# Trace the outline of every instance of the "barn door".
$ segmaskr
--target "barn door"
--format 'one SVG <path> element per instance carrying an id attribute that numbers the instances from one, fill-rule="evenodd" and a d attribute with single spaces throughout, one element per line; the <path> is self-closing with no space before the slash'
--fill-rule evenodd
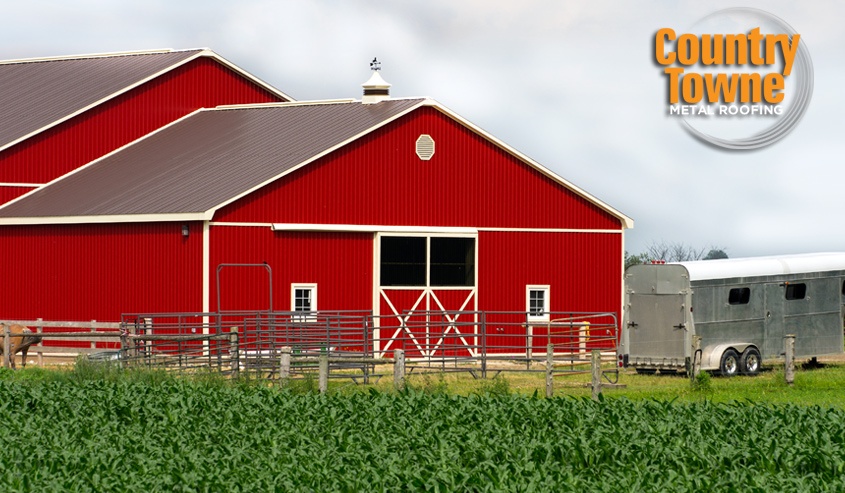
<path id="1" fill-rule="evenodd" d="M 408 358 L 429 358 L 445 356 L 473 356 L 477 342 L 475 324 L 464 324 L 475 321 L 474 314 L 456 313 L 476 310 L 476 236 L 416 235 L 391 235 L 383 234 L 378 236 L 376 257 L 378 269 L 377 306 L 373 308 L 380 316 L 376 318 L 378 324 L 376 350 L 384 354 L 396 349 L 404 349 Z"/>

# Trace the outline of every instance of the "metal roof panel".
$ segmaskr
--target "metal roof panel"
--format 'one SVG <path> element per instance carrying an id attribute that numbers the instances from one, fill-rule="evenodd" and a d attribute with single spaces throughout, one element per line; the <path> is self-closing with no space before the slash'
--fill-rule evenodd
<path id="1" fill-rule="evenodd" d="M 170 215 L 209 212 L 258 188 L 297 167 L 307 163 L 410 110 L 423 103 L 424 99 L 400 99 L 374 104 L 353 103 L 270 105 L 228 109 L 201 110 L 167 127 L 71 173 L 0 208 L 0 218 L 39 218 L 83 216 Z"/>

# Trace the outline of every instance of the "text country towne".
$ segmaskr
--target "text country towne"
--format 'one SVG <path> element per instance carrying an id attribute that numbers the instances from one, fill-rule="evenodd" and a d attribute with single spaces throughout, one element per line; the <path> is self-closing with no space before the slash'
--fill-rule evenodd
<path id="1" fill-rule="evenodd" d="M 672 28 L 660 28 L 655 35 L 655 60 L 663 67 L 668 80 L 669 101 L 671 105 L 695 105 L 699 103 L 714 104 L 718 103 L 767 104 L 760 106 L 722 106 L 717 110 L 719 115 L 754 115 L 781 114 L 780 108 L 766 105 L 776 105 L 784 101 L 785 78 L 791 74 L 800 42 L 800 34 L 762 34 L 758 26 L 745 33 L 729 34 L 677 34 Z M 782 61 L 782 69 L 766 73 L 742 71 L 738 70 L 712 73 L 699 73 L 688 70 L 691 66 L 760 67 L 777 65 Z M 682 115 L 697 114 L 718 114 L 705 107 L 670 106 L 670 113 Z"/>

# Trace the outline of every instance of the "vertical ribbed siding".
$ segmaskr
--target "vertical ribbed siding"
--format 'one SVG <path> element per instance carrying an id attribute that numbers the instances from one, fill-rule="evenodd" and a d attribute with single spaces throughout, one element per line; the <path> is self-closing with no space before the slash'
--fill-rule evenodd
<path id="1" fill-rule="evenodd" d="M 228 104 L 272 102 L 279 101 L 277 97 L 209 58 L 201 57 L 128 92 L 0 153 L 0 182 L 45 183 L 171 122 L 199 108 Z"/>
<path id="2" fill-rule="evenodd" d="M 479 310 L 526 311 L 526 285 L 550 285 L 550 310 L 555 311 L 594 312 L 608 312 L 621 313 L 622 280 L 621 251 L 621 235 L 614 233 L 531 233 L 481 232 L 478 239 L 479 289 Z"/>
<path id="3" fill-rule="evenodd" d="M 215 281 L 217 266 L 224 263 L 253 264 L 267 263 L 272 269 L 273 283 L 273 309 L 286 311 L 291 309 L 291 283 L 316 283 L 318 287 L 318 309 L 323 310 L 370 310 L 372 306 L 372 273 L 373 235 L 356 233 L 310 233 L 274 232 L 268 227 L 211 226 L 211 309 L 216 310 L 217 291 Z M 268 294 L 266 279 L 259 269 L 224 268 L 226 275 L 221 284 L 221 305 L 225 310 L 256 309 L 266 305 Z"/>
<path id="4" fill-rule="evenodd" d="M 246 198 L 219 211 L 214 218 L 219 221 L 248 221 L 301 223 L 411 225 L 510 228 L 566 228 L 621 229 L 620 220 L 468 130 L 435 109 L 423 107 L 288 176 Z M 415 153 L 415 143 L 421 134 L 429 134 L 436 143 L 437 151 L 429 162 L 420 160 Z"/>
<path id="5" fill-rule="evenodd" d="M 0 204 L 2 204 L 12 200 L 34 189 L 29 187 L 11 186 L 0 186 Z"/>
<path id="6" fill-rule="evenodd" d="M 114 225 L 9 226 L 0 227 L 0 242 L 3 246 L 0 258 L 0 271 L 3 275 L 0 291 L 0 318 L 88 321 L 119 322 L 121 313 L 159 311 L 201 311 L 202 233 L 200 224 L 190 224 L 190 237 L 183 237 L 180 223 L 139 223 Z"/>

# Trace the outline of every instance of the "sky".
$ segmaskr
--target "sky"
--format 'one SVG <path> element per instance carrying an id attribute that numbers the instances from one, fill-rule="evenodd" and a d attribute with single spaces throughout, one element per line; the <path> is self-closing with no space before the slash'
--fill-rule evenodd
<path id="1" fill-rule="evenodd" d="M 208 48 L 297 100 L 360 98 L 361 84 L 369 78 L 369 63 L 375 55 L 382 63 L 382 77 L 392 84 L 391 97 L 429 96 L 634 220 L 634 228 L 625 233 L 626 251 L 639 254 L 656 242 L 681 243 L 697 249 L 722 248 L 732 257 L 845 250 L 845 234 L 832 224 L 845 189 L 845 117 L 845 90 L 843 3 L 831 1 L 686 1 L 434 0 L 397 2 L 350 0 L 317 1 L 261 0 L 87 0 L 31 1 L 5 3 L 0 24 L 0 59 L 174 48 Z M 681 35 L 711 13 L 733 7 L 761 8 L 787 22 L 801 37 L 813 64 L 813 97 L 800 123 L 781 141 L 754 151 L 730 151 L 704 144 L 684 130 L 678 118 L 667 115 L 667 78 L 655 60 L 654 37 L 659 28 L 671 27 Z"/>

